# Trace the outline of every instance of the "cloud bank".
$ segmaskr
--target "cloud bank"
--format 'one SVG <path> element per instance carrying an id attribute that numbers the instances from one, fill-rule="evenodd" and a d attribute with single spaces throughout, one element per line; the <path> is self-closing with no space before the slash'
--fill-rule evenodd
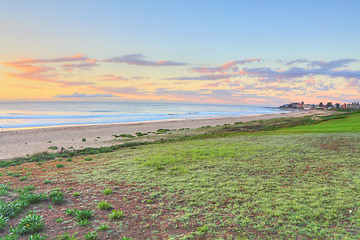
<path id="1" fill-rule="evenodd" d="M 157 61 L 153 61 L 143 60 L 144 56 L 142 55 L 136 54 L 138 55 L 133 54 L 135 55 L 127 55 L 119 57 L 111 58 L 103 60 L 103 62 L 107 62 L 124 63 L 131 65 L 146 66 L 179 66 L 186 65 L 186 63 L 177 62 L 171 61 L 163 61 L 165 60 Z"/>

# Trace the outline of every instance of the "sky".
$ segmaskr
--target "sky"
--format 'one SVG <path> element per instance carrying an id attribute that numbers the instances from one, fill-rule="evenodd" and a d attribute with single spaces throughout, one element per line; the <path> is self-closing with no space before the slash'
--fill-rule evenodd
<path id="1" fill-rule="evenodd" d="M 360 0 L 270 0 L 224 0 L 220 1 L 206 0 L 119 0 L 115 1 L 69 0 L 2 0 L 0 11 L 0 101 L 142 101 L 207 103 L 273 106 L 294 102 L 317 103 L 321 102 L 346 103 L 360 101 Z"/>

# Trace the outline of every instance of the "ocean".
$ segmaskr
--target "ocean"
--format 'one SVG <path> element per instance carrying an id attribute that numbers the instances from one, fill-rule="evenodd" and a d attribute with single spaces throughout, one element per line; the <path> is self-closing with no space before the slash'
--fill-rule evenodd
<path id="1" fill-rule="evenodd" d="M 207 104 L 164 103 L 123 102 L 0 102 L 0 128 L 24 128 L 54 126 L 59 126 L 89 124 L 98 124 L 136 122 L 164 120 L 192 119 L 226 117 L 232 117 L 265 114 L 270 114 L 282 112 L 282 110 L 274 107 L 246 106 Z"/>

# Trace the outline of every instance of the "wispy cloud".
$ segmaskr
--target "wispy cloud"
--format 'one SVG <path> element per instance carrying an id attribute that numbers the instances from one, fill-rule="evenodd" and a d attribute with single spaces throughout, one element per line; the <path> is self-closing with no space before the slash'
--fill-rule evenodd
<path id="1" fill-rule="evenodd" d="M 127 81 L 131 80 L 129 78 L 125 78 L 121 76 L 111 75 L 113 74 L 108 74 L 106 75 L 101 75 L 99 80 L 104 81 Z"/>
<path id="2" fill-rule="evenodd" d="M 333 69 L 338 68 L 345 67 L 349 66 L 347 65 L 354 62 L 358 62 L 360 60 L 354 59 L 341 59 L 325 62 L 327 61 L 313 61 L 305 59 L 295 59 L 297 60 L 290 61 L 285 64 L 288 65 L 292 65 L 298 63 L 305 63 L 309 66 L 313 67 L 317 67 L 329 69 Z"/>
<path id="3" fill-rule="evenodd" d="M 76 92 L 76 93 L 68 95 L 56 95 L 53 97 L 58 98 L 103 98 L 112 97 L 116 97 L 115 95 L 111 94 L 92 94 L 80 93 Z"/>
<path id="4" fill-rule="evenodd" d="M 100 81 L 124 81 L 137 80 L 141 80 L 146 78 L 144 77 L 140 77 L 138 76 L 127 78 L 124 77 L 111 74 L 106 74 L 108 75 L 100 75 L 99 78 Z"/>
<path id="5" fill-rule="evenodd" d="M 220 73 L 218 74 L 208 74 L 199 76 L 189 77 L 180 77 L 168 78 L 164 78 L 167 80 L 211 80 L 226 79 L 234 77 L 235 75 L 227 73 Z"/>
<path id="6" fill-rule="evenodd" d="M 81 63 L 64 64 L 61 66 L 67 69 L 65 70 L 72 70 L 78 68 L 85 70 L 89 70 L 94 67 L 99 67 L 99 64 L 97 64 L 97 60 L 95 59 L 86 59 L 85 62 Z"/>
<path id="7" fill-rule="evenodd" d="M 237 71 L 236 65 L 244 65 L 245 63 L 258 62 L 262 60 L 263 59 L 257 58 L 259 59 L 251 59 L 232 61 L 228 62 L 218 67 L 201 67 L 191 68 L 188 70 L 192 72 L 203 73 L 208 73 L 223 72 L 228 70 L 231 69 L 235 71 Z"/>
<path id="8" fill-rule="evenodd" d="M 29 58 L 22 60 L 11 62 L 8 63 L 12 64 L 20 65 L 27 64 L 46 63 L 55 63 L 64 62 L 81 61 L 85 61 L 89 59 L 89 58 L 80 54 L 76 55 L 74 55 L 72 56 L 55 58 L 45 59 L 37 59 Z"/>
<path id="9" fill-rule="evenodd" d="M 103 60 L 103 62 L 107 62 L 124 63 L 131 65 L 148 66 L 177 66 L 186 65 L 186 63 L 171 61 L 167 61 L 163 60 L 159 61 L 151 61 L 142 59 L 144 58 L 144 56 L 139 54 L 137 55 L 127 55 L 119 57 L 111 58 Z"/>

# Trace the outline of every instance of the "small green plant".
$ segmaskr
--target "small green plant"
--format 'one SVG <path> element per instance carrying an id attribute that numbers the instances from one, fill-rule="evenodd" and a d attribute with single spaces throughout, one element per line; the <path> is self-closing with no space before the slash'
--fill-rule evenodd
<path id="1" fill-rule="evenodd" d="M 94 211 L 86 209 L 85 210 L 81 210 L 76 212 L 76 217 L 78 220 L 89 219 L 93 216 Z"/>
<path id="2" fill-rule="evenodd" d="M 79 211 L 80 210 L 74 209 L 67 209 L 65 210 L 66 214 L 73 216 L 76 216 Z"/>
<path id="3" fill-rule="evenodd" d="M 94 230 L 93 232 L 91 232 L 84 234 L 84 239 L 87 240 L 95 240 L 97 238 L 98 232 L 97 234 Z"/>
<path id="4" fill-rule="evenodd" d="M 78 224 L 83 227 L 91 224 L 91 221 L 87 219 L 81 219 L 83 220 L 78 220 Z"/>
<path id="5" fill-rule="evenodd" d="M 23 234 L 34 233 L 42 231 L 45 227 L 45 223 L 43 222 L 42 221 L 42 216 L 41 216 L 34 214 L 30 214 L 25 217 L 26 218 L 21 219 L 17 227 L 11 229 L 11 233 L 14 234 L 18 234 L 22 235 Z"/>
<path id="6" fill-rule="evenodd" d="M 43 182 L 44 184 L 48 184 L 52 182 L 49 180 L 44 180 Z"/>
<path id="7" fill-rule="evenodd" d="M 113 207 L 112 206 L 112 205 L 106 202 L 101 202 L 96 206 L 101 210 L 107 210 Z"/>
<path id="8" fill-rule="evenodd" d="M 5 196 L 9 195 L 9 191 L 8 191 L 4 189 L 0 189 L 0 196 Z"/>
<path id="9" fill-rule="evenodd" d="M 56 146 L 51 146 L 49 147 L 48 148 L 48 149 L 53 150 L 57 150 L 59 148 Z"/>
<path id="10" fill-rule="evenodd" d="M 156 133 L 157 134 L 163 134 L 169 132 L 167 131 L 172 131 L 169 129 L 158 129 Z"/>
<path id="11" fill-rule="evenodd" d="M 38 203 L 47 199 L 47 198 L 46 194 L 39 194 L 27 192 L 23 192 L 19 197 L 20 200 L 29 202 L 30 204 L 34 204 Z"/>
<path id="12" fill-rule="evenodd" d="M 20 174 L 18 173 L 14 173 L 10 172 L 6 175 L 13 177 L 20 177 Z"/>
<path id="13" fill-rule="evenodd" d="M 209 229 L 208 226 L 205 225 L 205 226 L 200 227 L 196 228 L 198 233 L 203 233 L 208 232 Z"/>
<path id="14" fill-rule="evenodd" d="M 119 135 L 111 135 L 114 136 L 116 138 L 122 137 L 123 138 L 134 138 L 136 137 L 130 134 L 121 134 Z"/>
<path id="15" fill-rule="evenodd" d="M 4 236 L 6 237 L 1 238 L 1 240 L 18 240 L 18 239 L 20 236 L 16 234 L 10 234 L 8 235 Z"/>
<path id="16" fill-rule="evenodd" d="M 108 215 L 109 219 L 113 220 L 115 219 L 119 219 L 123 217 L 123 211 L 119 210 L 115 210 L 115 209 L 111 211 L 113 212 Z"/>
<path id="17" fill-rule="evenodd" d="M 66 232 L 65 234 L 62 234 L 56 237 L 57 240 L 76 240 L 80 239 L 74 236 L 78 233 L 76 232 L 75 231 L 74 235 L 70 235 L 70 234 Z"/>
<path id="18" fill-rule="evenodd" d="M 26 177 L 28 176 L 24 176 L 22 177 L 18 180 L 23 181 L 29 179 Z"/>
<path id="19" fill-rule="evenodd" d="M 107 188 L 103 190 L 103 194 L 106 195 L 108 195 L 112 193 L 114 191 L 112 189 L 108 188 Z"/>
<path id="20" fill-rule="evenodd" d="M 67 161 L 70 162 L 73 160 L 70 158 L 68 158 Z"/>
<path id="21" fill-rule="evenodd" d="M 62 164 L 57 164 L 56 167 L 59 168 L 63 168 L 65 166 Z"/>
<path id="22" fill-rule="evenodd" d="M 33 185 L 29 185 L 27 186 L 23 186 L 22 188 L 20 187 L 15 190 L 17 192 L 21 194 L 25 193 L 26 192 L 30 192 L 34 190 L 35 190 L 35 186 Z"/>
<path id="23" fill-rule="evenodd" d="M 82 138 L 82 142 L 86 142 L 87 141 L 86 138 Z"/>
<path id="24" fill-rule="evenodd" d="M 60 204 L 64 202 L 64 194 L 63 192 L 56 189 L 57 190 L 52 190 L 48 195 L 49 199 L 55 203 L 56 204 Z"/>
<path id="25" fill-rule="evenodd" d="M 56 222 L 59 223 L 63 222 L 63 218 L 60 218 L 56 219 Z"/>
<path id="26" fill-rule="evenodd" d="M 96 229 L 99 231 L 105 231 L 109 229 L 109 226 L 107 224 L 103 224 L 101 225 Z"/>
<path id="27" fill-rule="evenodd" d="M 138 132 L 134 134 L 139 137 L 144 136 L 149 134 L 145 133 Z"/>
<path id="28" fill-rule="evenodd" d="M 28 240 L 46 240 L 44 239 L 48 238 L 48 236 L 44 236 L 42 233 L 42 235 L 35 233 L 37 234 L 31 235 L 29 236 Z"/>
<path id="29" fill-rule="evenodd" d="M 83 160 L 87 161 L 92 161 L 93 159 L 89 157 L 88 157 Z"/>
<path id="30" fill-rule="evenodd" d="M 74 192 L 73 195 L 75 197 L 77 197 L 81 195 L 82 194 L 78 192 Z"/>
<path id="31" fill-rule="evenodd" d="M 0 213 L 0 231 L 4 229 L 7 221 L 8 221 L 8 218 L 7 217 L 3 217 Z"/>

